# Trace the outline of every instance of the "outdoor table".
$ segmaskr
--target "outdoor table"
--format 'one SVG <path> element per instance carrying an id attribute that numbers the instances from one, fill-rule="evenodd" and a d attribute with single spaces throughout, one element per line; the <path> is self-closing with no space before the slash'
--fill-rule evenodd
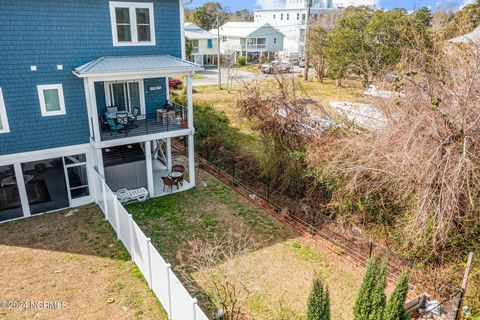
<path id="1" fill-rule="evenodd" d="M 173 179 L 177 179 L 182 177 L 183 175 L 183 173 L 179 172 L 172 172 L 167 175 Z"/>

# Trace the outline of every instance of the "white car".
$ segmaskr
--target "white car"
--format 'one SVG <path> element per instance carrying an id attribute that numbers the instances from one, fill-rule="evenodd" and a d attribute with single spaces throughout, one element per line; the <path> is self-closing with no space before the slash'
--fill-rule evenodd
<path id="1" fill-rule="evenodd" d="M 293 68 L 293 64 L 291 62 L 279 61 L 273 61 L 268 64 L 262 65 L 261 67 L 261 71 L 266 74 L 286 73 L 290 73 L 291 72 Z"/>

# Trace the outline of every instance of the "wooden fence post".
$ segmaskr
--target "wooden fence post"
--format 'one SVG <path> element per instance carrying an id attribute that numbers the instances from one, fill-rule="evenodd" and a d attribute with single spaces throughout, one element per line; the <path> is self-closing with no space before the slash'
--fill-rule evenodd
<path id="1" fill-rule="evenodd" d="M 470 252 L 467 260 L 467 264 L 464 275 L 461 287 L 460 296 L 458 302 L 456 311 L 455 320 L 456 320 L 460 319 L 461 309 L 463 302 L 465 293 L 467 288 L 469 275 L 471 270 L 473 259 L 473 252 Z"/>

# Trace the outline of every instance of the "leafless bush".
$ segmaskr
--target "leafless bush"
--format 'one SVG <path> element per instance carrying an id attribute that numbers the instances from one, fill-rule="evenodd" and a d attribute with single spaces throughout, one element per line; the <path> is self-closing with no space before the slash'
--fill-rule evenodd
<path id="1" fill-rule="evenodd" d="M 378 100 L 372 101 L 384 114 L 387 125 L 379 130 L 350 131 L 346 134 L 333 133 L 315 142 L 309 150 L 308 161 L 320 177 L 338 181 L 338 186 L 334 194 L 337 205 L 347 198 L 354 201 L 360 197 L 375 199 L 377 208 L 382 207 L 390 211 L 389 219 L 402 228 L 405 243 L 418 247 L 430 246 L 432 251 L 475 235 L 480 225 L 480 83 L 479 79 L 480 57 L 478 46 L 465 45 L 461 47 L 444 42 L 436 42 L 427 49 L 424 43 L 415 49 L 411 48 L 401 66 L 399 74 L 402 78 L 398 86 L 406 94 L 405 98 Z"/>
<path id="2" fill-rule="evenodd" d="M 250 295 L 250 291 L 245 284 L 247 275 L 243 274 L 241 262 L 238 258 L 250 252 L 258 246 L 258 245 L 246 235 L 231 232 L 221 237 L 216 237 L 208 241 L 197 239 L 189 242 L 187 248 L 179 254 L 180 265 L 179 269 L 189 288 L 193 291 L 197 291 L 201 290 L 203 294 L 207 294 L 215 306 L 221 309 L 225 320 L 236 320 L 245 319 L 245 315 L 243 309 Z"/>

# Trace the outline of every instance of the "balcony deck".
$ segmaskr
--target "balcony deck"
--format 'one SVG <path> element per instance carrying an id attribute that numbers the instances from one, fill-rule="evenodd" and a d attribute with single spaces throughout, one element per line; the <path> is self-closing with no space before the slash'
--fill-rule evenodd
<path id="1" fill-rule="evenodd" d="M 161 121 L 157 123 L 156 119 L 149 118 L 142 120 L 136 120 L 135 125 L 139 127 L 130 128 L 126 131 L 114 132 L 108 129 L 101 131 L 101 141 L 109 141 L 113 140 L 146 135 L 160 133 L 182 130 L 185 129 L 178 124 L 169 121 L 165 124 Z"/>

